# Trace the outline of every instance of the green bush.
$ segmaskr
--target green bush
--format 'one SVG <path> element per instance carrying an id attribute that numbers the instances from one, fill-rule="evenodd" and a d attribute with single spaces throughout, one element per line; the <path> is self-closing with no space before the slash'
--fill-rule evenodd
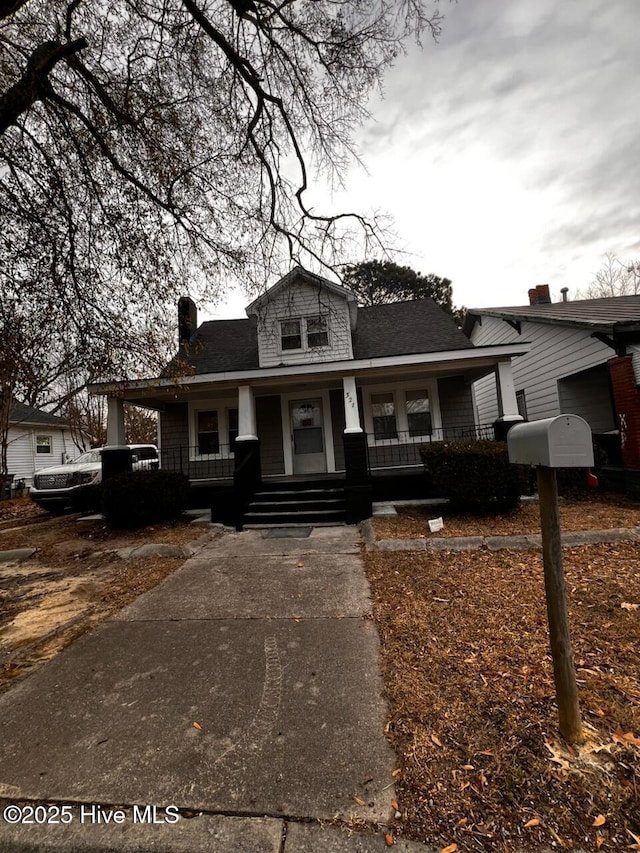
<path id="1" fill-rule="evenodd" d="M 87 484 L 76 488 L 71 491 L 71 504 L 74 512 L 100 512 L 102 508 L 102 484 Z"/>
<path id="2" fill-rule="evenodd" d="M 186 507 L 188 495 L 188 481 L 187 476 L 174 472 L 155 470 L 120 473 L 103 483 L 103 510 L 108 526 L 116 528 L 135 528 L 179 517 Z"/>
<path id="3" fill-rule="evenodd" d="M 518 506 L 520 497 L 527 486 L 522 467 L 509 463 L 506 443 L 486 440 L 476 441 L 438 442 L 421 447 L 420 452 L 427 471 L 431 476 L 434 491 L 438 496 L 448 498 L 453 509 L 480 514 L 510 511 Z"/>

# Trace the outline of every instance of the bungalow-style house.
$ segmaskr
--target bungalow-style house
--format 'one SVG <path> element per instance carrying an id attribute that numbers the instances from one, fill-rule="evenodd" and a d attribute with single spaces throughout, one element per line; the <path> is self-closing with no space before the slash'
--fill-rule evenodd
<path id="1" fill-rule="evenodd" d="M 640 295 L 568 301 L 564 289 L 562 302 L 551 303 L 548 284 L 529 290 L 529 304 L 522 306 L 472 309 L 467 313 L 463 329 L 475 346 L 506 345 L 528 342 L 530 346 L 527 352 L 514 358 L 512 368 L 518 411 L 524 419 L 535 420 L 565 413 L 579 414 L 590 424 L 596 443 L 608 452 L 610 463 L 618 463 L 625 469 L 627 485 L 640 478 L 640 398 L 638 387 L 640 380 Z M 499 413 L 498 390 L 492 377 L 485 377 L 473 383 L 474 402 L 479 420 L 490 420 Z"/>
<path id="2" fill-rule="evenodd" d="M 24 481 L 24 486 L 30 486 L 35 471 L 50 466 L 62 464 L 78 453 L 72 438 L 70 426 L 64 419 L 13 400 L 10 411 L 7 450 L 7 472 L 14 491 L 19 481 Z"/>
<path id="3" fill-rule="evenodd" d="M 296 267 L 246 308 L 247 318 L 197 323 L 195 304 L 185 296 L 179 303 L 179 352 L 161 378 L 91 386 L 91 391 L 108 395 L 108 444 L 124 444 L 123 401 L 158 409 L 160 419 L 161 467 L 185 472 L 193 485 L 228 485 L 227 491 L 214 502 L 214 517 L 237 523 L 277 521 L 358 520 L 371 514 L 372 491 L 385 477 L 386 488 L 404 488 L 396 475 L 414 473 L 422 468 L 418 448 L 426 442 L 479 434 L 486 425 L 474 422 L 470 383 L 497 371 L 502 403 L 493 421 L 519 419 L 511 375 L 511 358 L 527 351 L 522 344 L 475 346 L 431 299 L 360 308 L 354 294 L 340 285 Z"/>

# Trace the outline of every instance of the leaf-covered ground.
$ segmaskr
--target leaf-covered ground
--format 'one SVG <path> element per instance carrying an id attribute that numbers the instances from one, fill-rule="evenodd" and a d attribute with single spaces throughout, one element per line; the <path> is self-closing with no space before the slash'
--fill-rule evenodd
<path id="1" fill-rule="evenodd" d="M 537 501 L 525 501 L 514 512 L 498 516 L 476 516 L 455 514 L 442 507 L 402 506 L 397 508 L 398 516 L 374 518 L 372 524 L 376 539 L 475 536 L 514 535 L 540 532 L 539 505 Z M 559 504 L 562 530 L 570 531 L 630 527 L 640 526 L 640 503 L 620 495 L 595 495 L 581 500 L 560 499 Z M 429 532 L 428 520 L 442 515 L 445 528 L 434 533 Z"/>
<path id="2" fill-rule="evenodd" d="M 400 816 L 394 834 L 461 851 L 527 851 L 542 847 L 613 851 L 640 849 L 640 607 L 640 548 L 633 543 L 576 547 L 563 550 L 570 605 L 570 617 L 586 742 L 581 748 L 568 748 L 558 734 L 552 667 L 549 655 L 541 553 L 537 552 L 375 552 L 364 555 L 374 598 L 374 614 L 382 639 L 386 692 L 391 706 L 387 734 L 402 760 L 397 784 Z"/>

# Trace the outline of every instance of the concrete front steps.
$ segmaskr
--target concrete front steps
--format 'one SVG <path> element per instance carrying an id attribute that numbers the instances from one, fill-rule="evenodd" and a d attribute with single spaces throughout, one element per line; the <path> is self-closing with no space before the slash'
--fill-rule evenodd
<path id="1" fill-rule="evenodd" d="M 305 480 L 264 484 L 260 488 L 254 495 L 244 515 L 243 527 L 283 526 L 305 524 L 345 524 L 345 507 L 344 480 L 326 480 Z"/>

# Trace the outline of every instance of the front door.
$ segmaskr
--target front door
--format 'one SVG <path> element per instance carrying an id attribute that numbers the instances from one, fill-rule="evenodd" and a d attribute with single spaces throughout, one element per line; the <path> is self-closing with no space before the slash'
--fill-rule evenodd
<path id="1" fill-rule="evenodd" d="M 293 471 L 294 475 L 301 475 L 321 473 L 326 472 L 326 460 L 321 399 L 299 400 L 290 402 L 290 412 L 292 433 Z"/>

